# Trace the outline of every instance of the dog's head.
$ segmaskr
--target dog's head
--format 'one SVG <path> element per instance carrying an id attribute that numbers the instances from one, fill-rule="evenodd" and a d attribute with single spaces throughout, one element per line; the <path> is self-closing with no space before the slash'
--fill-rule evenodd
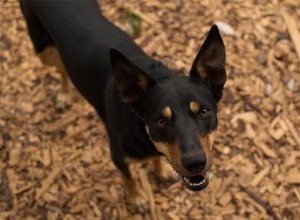
<path id="1" fill-rule="evenodd" d="M 226 80 L 225 63 L 225 48 L 217 27 L 213 26 L 209 32 L 203 45 L 196 57 L 193 63 L 189 76 L 174 74 L 170 77 L 162 79 L 155 79 L 150 75 L 139 68 L 118 52 L 114 50 L 111 51 L 112 72 L 123 101 L 131 105 L 134 110 L 145 124 L 146 131 L 157 150 L 166 156 L 172 166 L 177 173 L 182 176 L 187 187 L 191 190 L 203 190 L 208 184 L 208 171 L 212 164 L 212 149 L 214 141 L 214 133 L 217 127 L 217 104 L 221 97 L 224 84 Z"/>

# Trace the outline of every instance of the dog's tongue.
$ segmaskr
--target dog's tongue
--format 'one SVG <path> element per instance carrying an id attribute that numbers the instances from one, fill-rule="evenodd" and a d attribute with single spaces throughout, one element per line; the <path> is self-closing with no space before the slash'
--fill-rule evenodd
<path id="1" fill-rule="evenodd" d="M 204 189 L 208 186 L 209 182 L 209 178 L 207 173 L 206 173 L 202 175 L 198 175 L 189 177 L 184 176 L 183 179 L 183 181 L 187 187 L 189 189 L 193 191 L 200 191 Z"/>

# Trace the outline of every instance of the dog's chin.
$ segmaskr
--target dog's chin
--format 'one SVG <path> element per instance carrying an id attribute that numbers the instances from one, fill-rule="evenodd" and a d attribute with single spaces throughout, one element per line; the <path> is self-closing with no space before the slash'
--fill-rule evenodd
<path id="1" fill-rule="evenodd" d="M 206 188 L 209 184 L 209 176 L 207 172 L 206 173 L 198 175 L 190 176 L 183 176 L 183 181 L 188 189 L 192 191 L 200 191 Z"/>

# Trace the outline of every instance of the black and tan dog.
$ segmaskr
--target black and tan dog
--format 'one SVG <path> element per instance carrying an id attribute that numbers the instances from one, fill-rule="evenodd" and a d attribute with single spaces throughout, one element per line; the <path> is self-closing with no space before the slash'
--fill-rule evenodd
<path id="1" fill-rule="evenodd" d="M 36 51 L 45 65 L 54 65 L 62 75 L 63 86 L 58 101 L 62 103 L 66 101 L 68 89 L 67 80 L 67 74 L 75 86 L 95 109 L 105 124 L 110 140 L 111 156 L 114 163 L 121 172 L 127 189 L 129 202 L 142 206 L 147 202 L 147 198 L 136 182 L 131 176 L 128 163 L 133 160 L 143 160 L 147 158 L 153 158 L 156 172 L 162 177 L 166 176 L 160 158 L 165 156 L 174 170 L 181 176 L 188 189 L 195 191 L 203 190 L 207 185 L 209 181 L 207 173 L 212 164 L 212 148 L 214 140 L 214 132 L 217 127 L 217 104 L 221 97 L 224 84 L 226 80 L 225 65 L 225 49 L 217 27 L 213 26 L 209 32 L 201 49 L 194 61 L 189 76 L 177 74 L 161 63 L 147 56 L 133 41 L 130 37 L 111 23 L 102 15 L 96 0 L 68 0 L 60 1 L 20 0 L 20 4 L 27 23 L 30 36 Z"/>

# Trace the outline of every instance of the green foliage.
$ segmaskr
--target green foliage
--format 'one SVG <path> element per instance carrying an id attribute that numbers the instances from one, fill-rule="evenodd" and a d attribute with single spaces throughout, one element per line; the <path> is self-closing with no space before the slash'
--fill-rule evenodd
<path id="1" fill-rule="evenodd" d="M 132 30 L 129 34 L 131 35 L 131 37 L 135 38 L 140 34 L 142 22 L 142 18 L 138 15 L 133 12 L 128 6 L 125 10 L 127 19 L 130 26 L 131 26 Z"/>

